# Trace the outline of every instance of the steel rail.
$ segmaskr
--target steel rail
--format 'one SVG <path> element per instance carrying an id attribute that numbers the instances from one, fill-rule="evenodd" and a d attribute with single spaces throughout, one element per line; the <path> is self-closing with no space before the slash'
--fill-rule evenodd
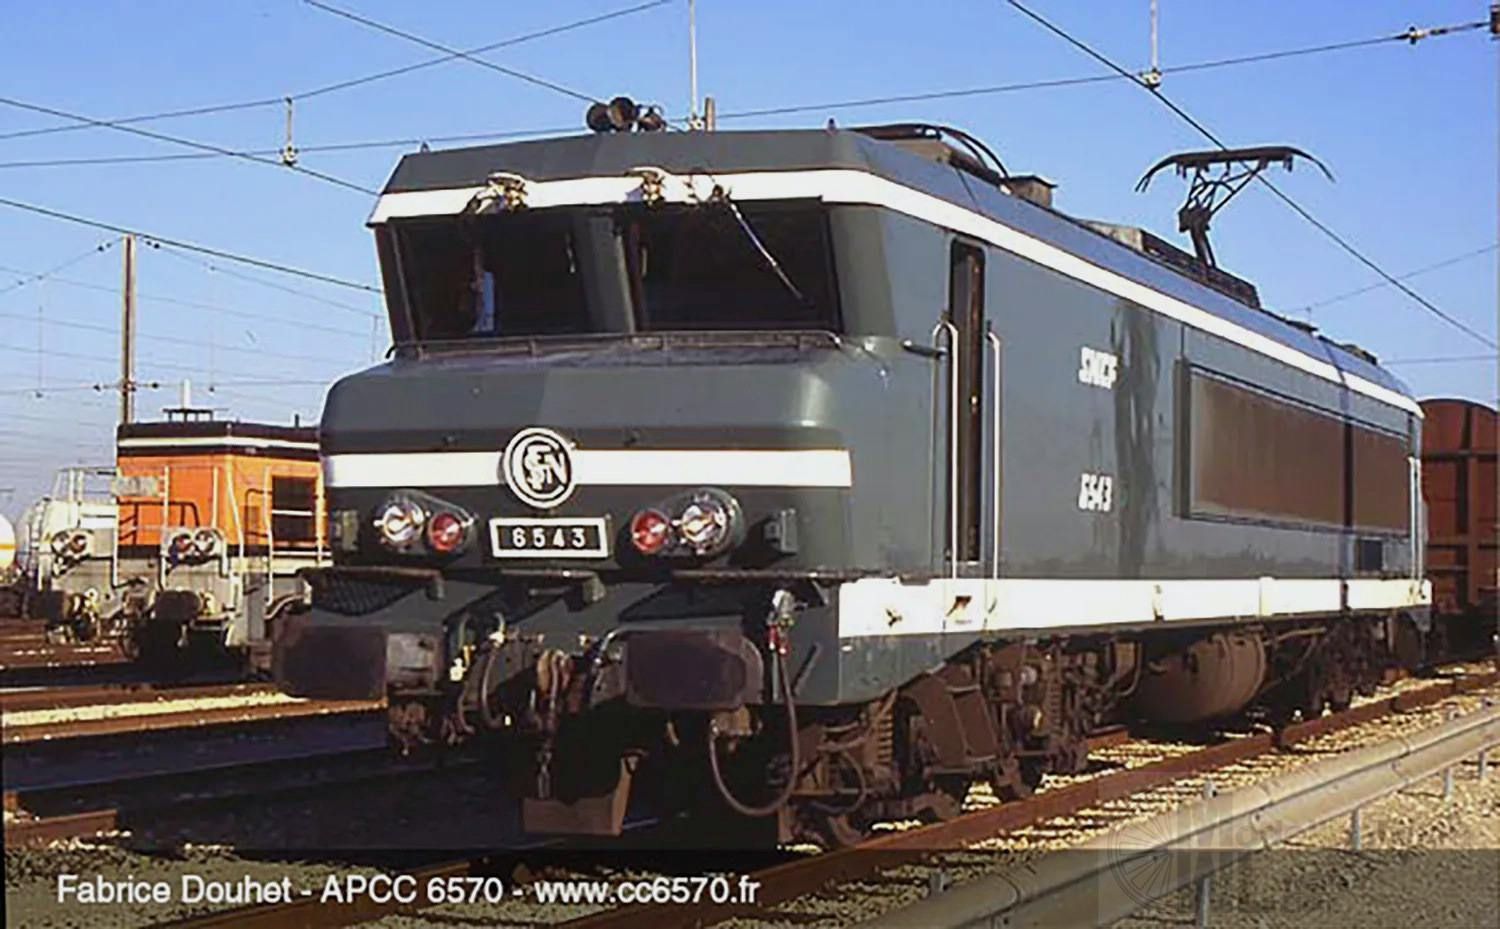
<path id="1" fill-rule="evenodd" d="M 0 639 L 0 672 L 23 669 L 30 669 L 91 667 L 125 663 L 129 660 L 114 645 L 57 645 L 27 642 L 12 644 Z"/>
<path id="2" fill-rule="evenodd" d="M 119 825 L 119 811 L 109 808 L 48 817 L 21 817 L 7 818 L 4 824 L 4 844 L 7 849 L 41 845 L 60 840 L 92 837 L 117 830 Z"/>

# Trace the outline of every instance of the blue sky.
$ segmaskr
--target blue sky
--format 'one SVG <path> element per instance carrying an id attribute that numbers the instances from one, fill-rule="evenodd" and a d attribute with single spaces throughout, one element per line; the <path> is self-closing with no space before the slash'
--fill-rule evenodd
<path id="1" fill-rule="evenodd" d="M 1279 185 L 1395 275 L 1487 248 L 1497 242 L 1497 44 L 1474 32 L 1415 44 L 1398 43 L 1167 77 L 1162 90 L 1232 145 L 1295 143 L 1327 162 L 1337 183 L 1301 168 Z M 104 119 L 231 102 L 270 99 L 435 57 L 437 53 L 292 0 L 199 4 L 150 0 L 34 4 L 10 0 L 0 46 L 7 72 L 0 96 Z M 925 4 L 699 0 L 700 84 L 724 112 L 1100 74 L 1102 67 L 997 0 L 939 0 Z M 190 153 L 194 150 L 101 128 L 0 140 L 0 196 L 375 284 L 367 196 L 280 168 L 228 158 L 40 167 L 23 162 Z M 196 398 L 238 418 L 316 420 L 326 383 L 383 352 L 387 342 L 377 297 L 180 253 L 142 249 L 139 378 L 168 385 L 190 376 Z M 117 378 L 119 248 L 108 234 L 0 207 L 0 489 L 0 510 L 13 514 L 44 489 L 58 464 L 108 461 L 116 399 L 86 386 Z M 988 141 L 1012 171 L 1041 173 L 1058 182 L 1057 206 L 1076 215 L 1142 225 L 1173 238 L 1182 187 L 1167 175 L 1138 195 L 1133 183 L 1162 154 L 1207 145 L 1150 96 L 1123 81 L 1061 88 L 732 120 L 724 128 L 922 120 L 957 125 Z M 294 114 L 298 146 L 582 127 L 582 102 L 459 60 L 302 101 Z M 1160 0 L 1163 67 L 1485 19 L 1484 2 L 1213 3 Z M 641 13 L 493 52 L 490 60 L 603 98 L 623 92 L 682 116 L 688 107 L 687 0 L 676 0 Z M 1305 307 L 1379 280 L 1263 190 L 1251 188 L 1216 219 L 1213 240 L 1222 265 L 1257 282 L 1268 307 L 1307 319 Z M 454 47 L 470 48 L 630 6 L 641 0 L 538 3 L 338 1 L 352 11 Z M 1387 286 L 1311 310 L 1312 322 L 1394 361 L 1486 353 L 1486 349 Z M 1132 70 L 1148 65 L 1148 2 L 1033 0 L 1034 8 Z M 1409 279 L 1410 285 L 1448 313 L 1493 336 L 1497 302 L 1494 250 Z M 142 128 L 236 150 L 279 148 L 285 113 L 276 105 L 138 124 Z M 1494 363 L 1395 364 L 1418 394 L 1495 398 Z M 300 164 L 368 188 L 379 188 L 408 144 L 303 155 Z M 0 135 L 67 122 L 0 104 Z M 166 387 L 139 395 L 141 416 L 156 417 L 177 395 Z M 14 285 L 77 258 L 51 279 Z"/>

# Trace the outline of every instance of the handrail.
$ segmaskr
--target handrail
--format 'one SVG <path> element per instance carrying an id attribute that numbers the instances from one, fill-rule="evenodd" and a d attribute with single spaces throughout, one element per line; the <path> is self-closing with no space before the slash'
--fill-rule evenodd
<path id="1" fill-rule="evenodd" d="M 934 348 L 938 348 L 940 333 L 946 333 L 948 338 L 949 398 L 948 412 L 949 458 L 948 494 L 949 510 L 949 548 L 950 576 L 956 579 L 958 575 L 959 545 L 959 502 L 958 497 L 959 475 L 959 414 L 958 329 L 950 320 L 940 319 L 933 329 L 931 335 Z"/>
<path id="2" fill-rule="evenodd" d="M 245 541 L 246 534 L 245 527 L 241 524 L 240 507 L 240 502 L 234 486 L 234 465 L 230 464 L 225 470 L 226 484 L 226 490 L 230 498 L 230 509 L 236 536 L 238 540 L 239 558 L 244 559 Z"/>
<path id="3" fill-rule="evenodd" d="M 162 517 L 160 526 L 158 530 L 158 545 L 164 545 L 166 541 L 167 528 L 171 520 L 171 503 L 170 499 L 171 487 L 171 469 L 169 465 L 163 468 L 162 497 Z M 158 557 L 158 587 L 165 590 L 167 582 L 167 557 Z"/>
<path id="4" fill-rule="evenodd" d="M 1426 554 L 1423 550 L 1424 535 L 1420 530 L 1421 512 L 1421 458 L 1414 456 L 1408 456 L 1408 492 L 1409 504 L 1408 509 L 1409 577 L 1420 579 L 1423 575 L 1423 563 Z"/>
<path id="5" fill-rule="evenodd" d="M 1001 555 L 1001 498 L 1003 467 L 1001 457 L 1002 448 L 1001 421 L 1003 380 L 1002 375 L 1002 339 L 987 324 L 986 339 L 990 346 L 993 362 L 993 378 L 994 390 L 991 398 L 992 414 L 992 433 L 991 444 L 993 455 L 990 478 L 992 482 L 992 561 L 991 576 L 997 579 L 1000 575 Z"/>
<path id="6" fill-rule="evenodd" d="M 274 601 L 274 556 L 275 548 L 274 525 L 274 513 L 275 499 L 272 482 L 271 467 L 268 463 L 264 470 L 264 481 L 261 489 L 267 498 L 267 506 L 263 509 L 267 540 L 265 589 L 267 612 Z"/>
<path id="7" fill-rule="evenodd" d="M 324 562 L 324 551 L 325 535 L 328 524 L 325 491 L 321 473 L 321 462 L 319 463 L 320 473 L 314 484 L 315 491 L 314 502 L 313 529 L 316 546 L 315 565 L 322 566 Z"/>

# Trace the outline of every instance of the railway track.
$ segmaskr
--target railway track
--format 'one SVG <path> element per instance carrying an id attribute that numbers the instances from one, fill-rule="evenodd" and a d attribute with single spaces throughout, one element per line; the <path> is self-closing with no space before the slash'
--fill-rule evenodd
<path id="1" fill-rule="evenodd" d="M 922 895 L 945 888 L 966 872 L 993 870 L 997 851 L 1040 853 L 1078 844 L 1082 833 L 1071 825 L 1044 836 L 1018 836 L 1031 827 L 1095 814 L 1096 833 L 1106 832 L 1122 818 L 1106 809 L 1116 803 L 1158 790 L 1167 796 L 1150 808 L 1162 808 L 1200 796 L 1202 775 L 1239 767 L 1254 768 L 1256 760 L 1283 757 L 1307 744 L 1499 683 L 1500 673 L 1488 671 L 1397 693 L 1336 714 L 1183 752 L 1138 747 L 1164 756 L 1099 775 L 1076 777 L 1069 783 L 1019 802 L 989 806 L 941 823 L 889 833 L 855 847 L 812 856 L 756 873 L 762 892 L 755 908 L 663 906 L 616 908 L 561 924 L 568 929 L 613 929 L 639 925 L 659 927 L 704 927 L 733 919 L 740 925 L 789 920 L 801 923 L 816 922 L 816 912 L 779 913 L 774 908 L 816 895 L 847 902 L 854 885 L 882 882 L 882 874 L 913 865 L 921 866 L 895 880 Z"/>
<path id="2" fill-rule="evenodd" d="M 93 836 L 148 821 L 154 809 L 181 813 L 185 803 L 197 806 L 300 791 L 310 791 L 429 770 L 435 765 L 410 764 L 392 756 L 384 743 L 384 718 L 379 701 L 276 701 L 248 705 L 243 700 L 273 696 L 257 683 L 210 687 L 98 687 L 5 694 L 6 846 L 19 846 Z M 13 725 L 18 716 L 132 709 L 145 712 L 87 720 L 74 717 Z"/>
<path id="3" fill-rule="evenodd" d="M 45 621 L 36 619 L 27 619 L 11 616 L 0 615 L 0 641 L 10 636 L 33 634 L 41 634 L 45 632 L 46 625 Z"/>
<path id="4" fill-rule="evenodd" d="M 222 809 L 243 802 L 259 803 L 299 795 L 311 795 L 380 781 L 417 780 L 432 775 L 440 766 L 429 762 L 408 762 L 391 755 L 382 745 L 366 748 L 312 754 L 291 752 L 251 762 L 184 771 L 143 774 L 105 784 L 5 792 L 5 844 L 10 848 L 42 845 L 62 839 L 86 839 L 147 824 L 162 815 L 185 816 L 193 810 Z M 450 772 L 472 762 L 449 762 L 441 768 Z"/>
<path id="5" fill-rule="evenodd" d="M 276 768 L 332 761 L 342 769 L 332 780 L 348 780 L 363 768 L 376 775 L 387 770 L 380 701 L 308 701 L 283 698 L 267 685 L 241 683 L 203 686 L 142 685 L 46 688 L 0 692 L 0 741 L 5 747 L 6 845 L 36 844 L 63 838 L 82 838 L 113 830 L 142 809 L 166 805 L 190 792 L 196 801 L 235 797 L 285 781 L 321 784 L 331 779 Z M 361 738 L 331 737 L 324 730 L 329 723 L 343 730 L 360 729 Z M 241 785 L 223 792 L 204 788 L 217 780 Z"/>
<path id="6" fill-rule="evenodd" d="M 57 686 L 67 684 L 83 684 L 122 683 L 142 680 L 146 672 L 128 657 L 113 643 L 65 644 L 48 642 L 41 631 L 0 632 L 0 686 L 13 687 Z"/>
<path id="7" fill-rule="evenodd" d="M 0 637 L 0 674 L 22 670 L 54 669 L 126 664 L 129 660 L 114 644 L 56 644 L 47 642 L 41 634 L 27 633 Z"/>
<path id="8" fill-rule="evenodd" d="M 178 705 L 204 702 L 204 697 L 149 703 L 134 701 L 129 703 L 66 707 L 55 712 L 63 714 L 56 718 L 50 717 L 53 711 L 37 710 L 8 713 L 0 742 L 7 746 L 31 742 L 75 740 L 166 730 L 172 731 L 293 719 L 311 716 L 340 715 L 377 712 L 383 709 L 383 701 L 357 700 L 328 701 L 281 698 L 262 692 L 268 702 L 247 704 L 239 701 L 248 695 L 233 694 L 218 698 L 229 705 L 193 706 Z M 86 710 L 96 710 L 106 714 L 92 717 L 77 715 Z"/>
<path id="9" fill-rule="evenodd" d="M 1381 739 L 1380 732 L 1355 735 L 1364 727 L 1386 723 L 1414 728 L 1432 724 L 1430 708 L 1451 698 L 1500 684 L 1500 673 L 1485 671 L 1434 683 L 1408 681 L 1398 690 L 1345 711 L 1272 731 L 1235 734 L 1210 746 L 1141 742 L 1122 730 L 1101 734 L 1093 747 L 1114 769 L 1066 778 L 1025 800 L 1001 804 L 970 799 L 969 810 L 954 819 L 930 825 L 891 829 L 855 847 L 795 858 L 749 874 L 762 888 L 755 907 L 714 905 L 636 905 L 604 910 L 569 920 L 525 922 L 571 929 L 621 929 L 632 926 L 700 928 L 731 921 L 736 927 L 759 924 L 847 923 L 840 910 L 860 888 L 892 882 L 916 891 L 916 898 L 947 886 L 966 873 L 994 870 L 998 850 L 1061 848 L 1084 840 L 1063 825 L 1051 841 L 1021 834 L 1059 823 L 1092 822 L 1097 835 L 1120 821 L 1121 815 L 1107 808 L 1133 798 L 1158 795 L 1151 809 L 1197 797 L 1205 773 L 1233 781 L 1225 772 L 1240 770 L 1251 780 L 1266 773 L 1271 758 L 1294 764 L 1311 746 L 1346 736 L 1355 742 Z M 379 906 L 368 900 L 333 907 L 306 900 L 280 906 L 249 907 L 168 923 L 174 929 L 207 929 L 222 926 L 267 927 L 289 925 L 320 927 L 352 925 L 396 913 L 410 914 L 423 907 Z M 437 865 L 410 872 L 418 880 L 496 873 L 493 860 L 476 859 Z M 816 897 L 831 901 L 826 913 L 786 909 Z M 506 921 L 492 910 L 487 919 Z"/>

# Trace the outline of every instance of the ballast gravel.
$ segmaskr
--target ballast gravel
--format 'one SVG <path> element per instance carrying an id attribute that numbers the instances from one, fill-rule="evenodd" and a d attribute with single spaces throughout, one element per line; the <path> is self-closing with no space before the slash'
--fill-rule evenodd
<path id="1" fill-rule="evenodd" d="M 1209 884 L 1209 924 L 1217 929 L 1276 929 L 1298 927 L 1429 927 L 1433 929 L 1487 929 L 1500 926 L 1500 772 L 1493 764 L 1485 780 L 1478 779 L 1478 763 L 1472 760 L 1455 768 L 1453 797 L 1445 801 L 1442 776 L 1436 776 L 1367 806 L 1361 814 L 1361 849 L 1350 848 L 1350 821 L 1341 817 L 1215 875 Z M 1114 929 L 1162 929 L 1192 925 L 1198 895 L 1189 888 L 1159 900 L 1131 918 L 1115 924 Z"/>

